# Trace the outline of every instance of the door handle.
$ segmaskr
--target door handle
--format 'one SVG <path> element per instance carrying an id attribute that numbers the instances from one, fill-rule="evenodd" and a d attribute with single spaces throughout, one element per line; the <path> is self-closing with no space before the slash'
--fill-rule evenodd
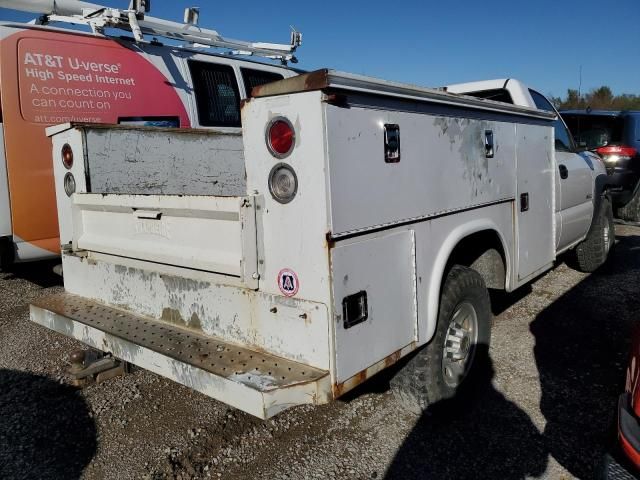
<path id="1" fill-rule="evenodd" d="M 494 138 L 493 131 L 491 130 L 485 130 L 484 144 L 485 146 L 485 157 L 488 158 L 493 158 L 494 156 Z"/>
<path id="2" fill-rule="evenodd" d="M 566 166 L 562 164 L 559 165 L 559 170 L 561 179 L 565 179 L 568 178 L 568 170 Z"/>
<path id="3" fill-rule="evenodd" d="M 137 209 L 133 211 L 133 215 L 138 218 L 141 219 L 145 219 L 158 220 L 162 217 L 162 212 L 158 211 L 156 211 L 140 210 Z"/>

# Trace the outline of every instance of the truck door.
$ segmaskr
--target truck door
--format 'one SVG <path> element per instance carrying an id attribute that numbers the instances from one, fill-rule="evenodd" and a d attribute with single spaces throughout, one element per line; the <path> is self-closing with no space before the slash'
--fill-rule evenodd
<path id="1" fill-rule="evenodd" d="M 554 137 L 556 168 L 555 174 L 559 179 L 559 194 L 557 208 L 558 212 L 556 216 L 557 226 L 556 251 L 561 252 L 583 237 L 589 229 L 593 213 L 593 197 L 591 168 L 583 158 L 575 152 L 569 131 L 555 109 L 546 98 L 537 92 L 530 90 L 534 102 L 538 108 L 556 113 L 558 117 L 554 123 Z"/>
<path id="2" fill-rule="evenodd" d="M 557 173 L 560 179 L 560 208 L 561 232 L 557 241 L 557 251 L 562 251 L 586 234 L 590 226 L 593 213 L 593 200 L 591 171 L 585 160 L 579 155 L 575 153 L 556 149 Z"/>

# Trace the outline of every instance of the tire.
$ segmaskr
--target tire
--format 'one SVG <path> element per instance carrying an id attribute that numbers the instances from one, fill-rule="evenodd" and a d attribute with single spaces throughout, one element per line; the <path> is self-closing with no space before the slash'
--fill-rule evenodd
<path id="1" fill-rule="evenodd" d="M 488 291 L 480 274 L 470 268 L 455 265 L 450 270 L 445 280 L 440 300 L 438 320 L 435 333 L 430 343 L 414 354 L 390 381 L 391 389 L 399 403 L 407 410 L 417 414 L 423 414 L 428 407 L 444 400 L 454 398 L 465 386 L 472 385 L 482 369 L 482 363 L 487 357 L 492 316 Z M 451 357 L 451 352 L 447 353 L 447 346 L 456 349 L 450 340 L 455 332 L 452 322 L 455 313 L 458 319 L 469 313 L 469 305 L 475 314 L 475 334 L 468 335 L 459 345 L 468 344 L 466 359 L 459 360 L 466 365 L 457 371 L 458 375 L 448 376 L 445 372 L 447 366 L 456 363 Z M 456 351 L 459 353 L 465 349 L 461 347 Z"/>
<path id="2" fill-rule="evenodd" d="M 575 250 L 575 257 L 577 269 L 583 272 L 593 272 L 604 264 L 608 258 L 610 250 L 615 241 L 615 229 L 611 204 L 609 198 L 604 198 L 600 204 L 596 217 L 584 241 L 577 246 Z"/>
<path id="3" fill-rule="evenodd" d="M 11 237 L 0 237 L 0 271 L 6 271 L 13 263 L 14 259 L 14 255 L 12 239 Z"/>
<path id="4" fill-rule="evenodd" d="M 640 222 L 640 184 L 636 189 L 630 201 L 625 205 L 616 209 L 616 216 L 621 219 L 626 221 L 635 222 Z"/>

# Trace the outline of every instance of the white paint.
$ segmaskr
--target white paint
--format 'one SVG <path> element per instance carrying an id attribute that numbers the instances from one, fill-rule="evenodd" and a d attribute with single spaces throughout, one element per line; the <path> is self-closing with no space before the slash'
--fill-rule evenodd
<path id="1" fill-rule="evenodd" d="M 225 285 L 219 276 L 187 269 L 162 270 L 158 265 L 142 261 L 125 266 L 121 258 L 111 256 L 90 254 L 87 258 L 63 254 L 64 282 L 66 291 L 104 304 L 118 307 L 154 319 L 162 319 L 184 327 L 200 329 L 204 334 L 230 342 L 269 352 L 275 355 L 324 370 L 330 370 L 329 317 L 327 307 L 323 304 Z"/>
<path id="2" fill-rule="evenodd" d="M 553 230 L 555 238 L 557 255 L 575 246 L 586 237 L 594 217 L 594 204 L 596 196 L 601 192 L 595 192 L 595 178 L 601 175 L 607 175 L 605 167 L 600 159 L 591 157 L 592 161 L 588 163 L 578 153 L 565 151 L 553 148 L 552 167 L 554 171 L 555 211 Z M 480 92 L 488 90 L 507 90 L 514 104 L 529 108 L 537 108 L 529 87 L 515 79 L 495 79 L 446 86 L 448 92 L 472 95 L 476 92 Z M 556 115 L 558 128 L 563 128 L 570 134 L 566 124 L 555 108 L 549 103 L 549 110 Z M 567 170 L 568 174 L 566 178 L 560 178 L 559 168 L 562 164 Z"/>
<path id="3" fill-rule="evenodd" d="M 516 252 L 518 276 L 518 283 L 550 264 L 555 258 L 554 214 L 555 210 L 555 165 L 553 156 L 549 153 L 553 152 L 553 137 L 549 131 L 545 136 L 536 135 L 535 127 L 528 125 L 517 125 L 518 154 L 517 159 L 517 201 L 515 205 L 517 236 L 517 247 Z M 520 197 L 527 194 L 529 206 L 527 211 L 521 211 Z"/>
<path id="4" fill-rule="evenodd" d="M 257 254 L 255 219 L 255 203 L 253 197 L 232 197 L 156 195 L 114 195 L 84 194 L 74 196 L 72 200 L 73 229 L 73 244 L 76 248 L 182 267 L 208 271 L 240 278 L 250 288 L 257 288 Z M 136 213 L 140 209 L 157 213 L 157 219 L 140 218 Z"/>
<path id="5" fill-rule="evenodd" d="M 335 309 L 336 381 L 342 382 L 416 340 L 417 313 L 414 301 L 416 297 L 414 231 L 405 230 L 353 241 L 341 242 L 331 252 L 333 287 Z M 368 320 L 347 328 L 343 327 L 344 315 L 341 303 L 343 298 L 363 291 L 367 293 Z"/>
<path id="6" fill-rule="evenodd" d="M 9 190 L 5 152 L 4 139 L 4 133 L 3 124 L 0 122 L 0 237 L 8 236 L 12 235 L 11 208 L 10 210 Z"/>

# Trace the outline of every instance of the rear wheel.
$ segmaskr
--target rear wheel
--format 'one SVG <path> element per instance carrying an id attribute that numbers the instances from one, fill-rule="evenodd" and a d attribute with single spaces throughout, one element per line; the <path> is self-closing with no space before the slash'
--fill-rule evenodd
<path id="1" fill-rule="evenodd" d="M 481 363 L 485 360 L 490 337 L 491 313 L 489 296 L 482 277 L 475 271 L 466 267 L 456 265 L 450 271 L 445 280 L 440 301 L 440 307 L 436 331 L 430 343 L 414 354 L 390 382 L 395 396 L 404 408 L 417 414 L 424 412 L 431 405 L 442 400 L 453 398 L 463 386 L 472 384 L 481 367 Z"/>
<path id="2" fill-rule="evenodd" d="M 13 242 L 11 237 L 0 237 L 0 270 L 5 271 L 13 264 L 14 258 Z"/>
<path id="3" fill-rule="evenodd" d="M 600 205 L 592 226 L 584 241 L 576 247 L 575 252 L 577 267 L 580 271 L 587 272 L 592 272 L 604 264 L 615 241 L 615 230 L 612 209 L 609 199 L 604 198 Z"/>
<path id="4" fill-rule="evenodd" d="M 640 186 L 637 186 L 632 198 L 625 206 L 617 208 L 616 212 L 616 216 L 621 219 L 627 221 L 636 222 L 640 222 Z"/>

